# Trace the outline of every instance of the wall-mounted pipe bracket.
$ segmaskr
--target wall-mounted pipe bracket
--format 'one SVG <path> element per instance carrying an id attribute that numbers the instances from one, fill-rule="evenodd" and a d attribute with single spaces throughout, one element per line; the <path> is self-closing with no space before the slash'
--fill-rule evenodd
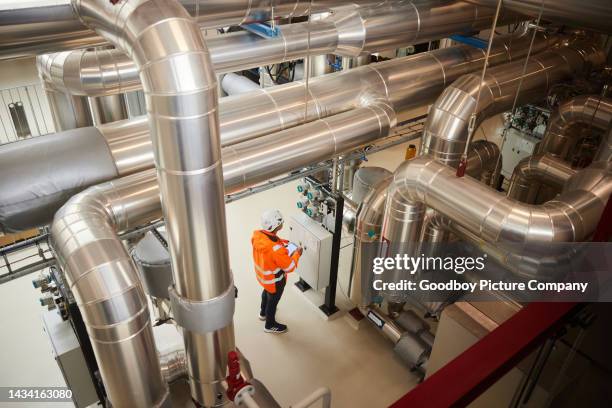
<path id="1" fill-rule="evenodd" d="M 487 49 L 488 41 L 472 36 L 457 34 L 455 35 L 451 35 L 449 38 L 457 42 L 481 49 Z"/>
<path id="2" fill-rule="evenodd" d="M 264 38 L 273 38 L 278 37 L 281 33 L 281 29 L 277 26 L 273 27 L 265 23 L 253 23 L 249 24 L 246 24 L 239 26 L 252 33 Z"/>
<path id="3" fill-rule="evenodd" d="M 233 321 L 233 317 L 235 306 L 235 288 L 232 280 L 227 290 L 217 297 L 203 301 L 194 301 L 180 296 L 177 292 L 174 286 L 169 287 L 168 291 L 174 319 L 180 327 L 199 333 L 206 333 L 213 332 L 227 326 Z"/>

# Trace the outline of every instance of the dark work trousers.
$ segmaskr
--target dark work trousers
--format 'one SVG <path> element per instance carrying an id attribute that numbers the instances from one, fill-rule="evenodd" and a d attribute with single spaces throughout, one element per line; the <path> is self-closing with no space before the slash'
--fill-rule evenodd
<path id="1" fill-rule="evenodd" d="M 278 304 L 283 294 L 286 283 L 286 275 L 284 279 L 276 283 L 276 293 L 269 293 L 264 289 L 262 292 L 262 299 L 261 304 L 260 315 L 266 315 L 266 328 L 270 328 L 277 323 L 275 319 L 276 312 Z"/>

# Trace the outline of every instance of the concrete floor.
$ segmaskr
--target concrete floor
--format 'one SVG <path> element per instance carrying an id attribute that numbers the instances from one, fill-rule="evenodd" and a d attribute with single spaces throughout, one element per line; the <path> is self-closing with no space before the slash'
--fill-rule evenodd
<path id="1" fill-rule="evenodd" d="M 344 295 L 348 286 L 348 265 L 351 247 L 347 246 L 342 251 L 338 295 L 338 304 L 342 310 L 339 317 L 331 321 L 325 320 L 314 304 L 293 286 L 298 277 L 293 273 L 279 307 L 278 320 L 289 325 L 290 331 L 282 336 L 263 333 L 263 324 L 257 318 L 261 289 L 255 280 L 251 257 L 250 238 L 253 230 L 259 228 L 259 214 L 266 208 L 279 208 L 286 217 L 298 212 L 295 204 L 298 198 L 294 183 L 290 183 L 227 205 L 227 219 L 231 264 L 239 294 L 235 312 L 236 344 L 251 362 L 255 376 L 267 386 L 283 407 L 291 405 L 322 385 L 331 387 L 333 407 L 386 407 L 413 387 L 417 380 L 394 356 L 390 343 L 368 324 L 358 331 L 352 328 L 341 315 L 351 307 Z M 4 312 L 0 334 L 0 386 L 63 386 L 63 378 L 52 356 L 48 339 L 43 331 L 40 316 L 42 309 L 38 303 L 39 292 L 32 288 L 31 281 L 34 274 L 0 286 L 0 309 Z M 368 166 L 380 165 L 392 170 L 403 160 L 405 145 L 369 156 Z M 51 404 L 54 408 L 71 404 Z M 17 405 L 0 403 L 0 407 Z"/>

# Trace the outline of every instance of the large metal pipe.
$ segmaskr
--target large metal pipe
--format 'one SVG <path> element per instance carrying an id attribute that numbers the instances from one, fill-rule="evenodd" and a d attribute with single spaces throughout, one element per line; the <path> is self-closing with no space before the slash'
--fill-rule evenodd
<path id="1" fill-rule="evenodd" d="M 54 89 L 47 82 L 43 82 L 43 89 L 49 105 L 54 127 L 56 132 L 91 126 L 94 124 L 90 108 L 87 97 L 70 95 L 64 91 Z"/>
<path id="2" fill-rule="evenodd" d="M 150 194 L 152 188 L 157 192 L 155 179 L 139 174 L 91 188 L 73 197 L 56 215 L 51 228 L 51 242 L 84 319 L 108 397 L 114 407 L 161 407 L 168 397 L 168 391 L 162 376 L 153 335 L 147 300 L 137 271 L 117 233 L 151 221 L 159 217 L 159 198 Z"/>
<path id="3" fill-rule="evenodd" d="M 582 95 L 576 97 L 561 104 L 550 118 L 547 130 L 541 143 L 539 149 L 539 153 L 547 153 L 567 160 L 580 137 L 580 132 L 576 132 L 576 125 L 581 125 L 590 126 L 596 129 L 606 131 L 612 122 L 612 99 L 596 95 Z"/>
<path id="4" fill-rule="evenodd" d="M 108 44 L 107 40 L 83 24 L 75 13 L 70 0 L 40 0 L 24 2 L 19 1 L 0 3 L 0 59 L 6 59 L 59 51 L 98 46 Z M 347 3 L 347 0 L 263 0 L 255 2 L 247 0 L 182 0 L 181 2 L 202 28 L 216 28 L 269 20 L 273 11 L 275 18 L 288 18 L 308 15 L 312 12 L 326 11 L 333 7 Z M 350 3 L 368 5 L 383 4 L 392 0 L 351 0 Z"/>
<path id="5" fill-rule="evenodd" d="M 226 191 L 240 190 L 257 183 L 267 180 L 276 175 L 285 173 L 290 169 L 301 168 L 313 163 L 342 154 L 380 138 L 387 136 L 396 123 L 395 112 L 384 100 L 352 111 L 325 118 L 303 125 L 232 146 L 223 149 L 223 169 Z"/>
<path id="6" fill-rule="evenodd" d="M 438 39 L 451 34 L 478 30 L 490 26 L 494 13 L 493 9 L 479 7 L 462 1 L 441 2 L 437 0 L 415 2 L 388 2 L 372 7 L 347 6 L 340 8 L 330 17 L 306 23 L 300 23 L 279 26 L 280 33 L 277 37 L 265 38 L 245 31 L 206 38 L 216 73 L 230 72 L 302 58 L 306 55 L 333 54 L 356 57 L 364 53 L 386 50 L 420 42 Z M 131 91 L 141 88 L 138 71 L 134 62 L 119 50 L 79 50 L 39 56 L 39 70 L 54 88 L 76 95 L 98 96 Z"/>
<path id="7" fill-rule="evenodd" d="M 590 0 L 586 2 L 579 0 L 555 0 L 551 1 L 531 0 L 503 0 L 503 8 L 510 10 L 536 18 L 541 14 L 543 19 L 567 24 L 571 26 L 576 26 L 611 33 L 612 29 L 610 22 L 612 19 L 612 9 L 608 0 Z M 499 0 L 466 0 L 473 3 L 495 8 Z"/>
<path id="8" fill-rule="evenodd" d="M 176 291 L 171 296 L 175 320 L 182 327 L 192 397 L 202 406 L 222 405 L 226 399 L 222 384 L 225 378 L 228 352 L 234 349 L 233 314 L 234 306 L 234 287 L 229 262 L 225 214 L 218 107 L 217 83 L 210 57 L 197 23 L 178 1 L 158 0 L 140 0 L 114 4 L 103 0 L 74 0 L 73 4 L 81 20 L 99 34 L 124 51 L 136 62 L 145 94 L 168 239 Z"/>
<path id="9" fill-rule="evenodd" d="M 298 81 L 232 97 L 223 98 L 220 104 L 221 117 L 222 144 L 227 145 L 349 110 L 362 105 L 373 97 L 386 97 L 395 110 L 400 121 L 407 119 L 414 110 L 422 108 L 432 103 L 447 85 L 464 74 L 481 69 L 485 54 L 483 50 L 466 45 L 438 50 L 360 67 L 350 70 L 310 79 L 307 91 L 305 81 Z M 523 58 L 529 47 L 529 36 L 499 38 L 494 44 L 489 62 L 494 65 Z M 540 52 L 559 41 L 559 37 L 548 37 L 544 35 L 536 35 L 533 52 Z"/>
<path id="10" fill-rule="evenodd" d="M 93 120 L 96 125 L 114 122 L 127 119 L 128 115 L 127 105 L 123 95 L 119 94 L 113 94 L 115 95 L 99 96 L 101 97 L 90 98 L 90 108 L 92 112 Z"/>
<path id="11" fill-rule="evenodd" d="M 162 376 L 155 352 L 146 300 L 136 269 L 118 237 L 118 233 L 161 217 L 160 189 L 154 168 L 90 188 L 76 195 L 57 213 L 51 229 L 53 244 L 87 323 L 91 325 L 90 332 L 105 384 L 113 406 L 155 406 L 166 392 L 159 382 Z M 259 147 L 251 146 L 241 153 L 242 161 L 233 155 L 224 165 L 227 193 L 234 192 L 242 187 L 297 168 L 308 161 L 319 162 L 356 145 L 362 145 L 387 134 L 393 123 L 392 112 L 384 105 L 366 108 L 303 126 L 305 131 L 310 133 L 310 147 L 302 150 L 307 159 L 299 163 L 286 160 L 282 163 L 274 163 L 273 152 L 289 156 L 295 149 L 295 134 L 289 132 L 265 137 L 268 141 Z M 265 164 L 256 165 L 257 159 L 269 157 Z M 164 364 L 163 375 L 173 377 Z M 140 358 L 144 360 L 142 365 L 136 365 Z M 129 372 L 129 381 L 124 379 Z"/>
<path id="12" fill-rule="evenodd" d="M 520 203 L 485 185 L 470 177 L 457 178 L 453 169 L 431 158 L 424 157 L 403 163 L 396 171 L 388 192 L 387 205 L 383 227 L 383 237 L 388 238 L 386 231 L 394 231 L 387 226 L 395 220 L 391 217 L 393 205 L 411 208 L 413 212 L 420 212 L 423 207 L 430 207 L 484 241 L 501 247 L 514 244 L 534 244 L 550 242 L 578 242 L 587 240 L 596 228 L 612 190 L 612 164 L 605 162 L 599 162 L 571 177 L 560 197 L 538 206 Z"/>
<path id="13" fill-rule="evenodd" d="M 381 180 L 365 198 L 359 207 L 357 214 L 354 238 L 354 243 L 352 267 L 352 289 L 350 295 L 352 301 L 360 307 L 364 307 L 372 303 L 378 294 L 374 290 L 372 286 L 372 270 L 374 257 L 379 256 L 379 245 L 381 236 L 387 198 L 387 190 L 393 178 L 389 177 Z M 499 156 L 499 149 L 492 142 L 478 141 L 472 144 L 468 158 L 466 173 L 472 177 L 486 179 L 486 174 L 494 169 Z M 430 235 L 435 233 L 431 230 Z"/>
<path id="14" fill-rule="evenodd" d="M 361 105 L 368 96 L 380 94 L 389 98 L 397 113 L 404 116 L 413 110 L 430 104 L 446 86 L 461 75 L 481 68 L 484 57 L 484 50 L 466 46 L 459 46 L 388 61 L 320 77 L 309 80 L 308 103 L 306 108 L 306 81 L 299 81 L 222 99 L 220 105 L 221 145 L 233 144 L 254 137 L 288 128 L 309 121 L 349 110 Z M 495 41 L 490 58 L 490 65 L 496 65 L 523 57 L 529 45 L 529 36 L 499 38 Z M 559 41 L 559 37 L 537 34 L 532 52 L 540 52 Z M 146 121 L 133 122 L 135 131 L 141 132 L 146 130 Z M 109 83 L 104 83 L 101 88 L 108 89 Z"/>
<path id="15" fill-rule="evenodd" d="M 147 169 L 154 165 L 152 148 L 147 117 L 140 117 L 97 127 L 81 129 L 95 140 L 89 148 L 73 140 L 79 133 L 59 133 L 0 146 L 0 173 L 19 177 L 0 177 L 0 191 L 6 192 L 0 196 L 0 224 L 5 231 L 18 230 L 49 223 L 54 212 L 72 195 L 91 185 Z M 375 64 L 310 80 L 311 97 L 307 119 L 314 120 L 352 109 L 370 101 L 365 97 L 383 88 L 398 117 L 406 118 L 411 116 L 410 111 L 430 104 L 447 84 L 463 74 L 481 68 L 484 56 L 484 51 L 472 47 L 459 46 Z M 294 83 L 233 97 L 223 98 L 220 103 L 221 146 L 304 123 L 305 100 L 303 84 Z M 512 40 L 503 38 L 494 43 L 490 64 L 497 64 L 523 56 L 530 39 L 523 36 Z M 559 38 L 537 35 L 533 51 L 539 51 L 556 42 Z M 104 160 L 106 170 L 97 175 L 87 163 L 97 163 Z M 81 164 L 80 158 L 88 158 L 83 153 L 85 148 L 88 154 L 96 154 L 98 160 L 86 160 Z M 74 167 L 92 170 L 74 173 Z M 52 164 L 55 170 L 51 173 L 47 169 Z M 46 152 L 44 160 L 41 152 Z"/>
<path id="16" fill-rule="evenodd" d="M 538 154 L 526 158 L 520 161 L 514 170 L 507 193 L 508 197 L 527 203 L 535 204 L 539 183 L 553 187 L 559 191 L 561 190 L 563 186 L 576 172 L 568 163 L 560 159 L 549 154 Z"/>
<path id="17" fill-rule="evenodd" d="M 546 96 L 549 88 L 556 83 L 570 78 L 579 72 L 583 72 L 588 69 L 602 67 L 605 62 L 605 55 L 599 48 L 589 42 L 573 42 L 572 44 L 531 56 L 526 65 L 522 60 L 488 69 L 482 84 L 480 74 L 468 74 L 458 79 L 443 92 L 431 108 L 424 131 L 422 153 L 430 155 L 437 160 L 452 167 L 457 166 L 464 152 L 468 137 L 468 129 L 471 117 L 475 115 L 476 122 L 475 129 L 486 117 L 511 109 L 516 95 L 518 104 L 541 99 Z M 479 106 L 475 105 L 480 92 Z"/>

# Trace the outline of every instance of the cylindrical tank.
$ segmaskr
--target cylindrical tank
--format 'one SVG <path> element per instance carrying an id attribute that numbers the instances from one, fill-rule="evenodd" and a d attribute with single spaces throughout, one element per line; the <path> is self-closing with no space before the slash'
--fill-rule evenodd
<path id="1" fill-rule="evenodd" d="M 354 177 L 352 198 L 355 203 L 360 204 L 367 195 L 368 193 L 372 191 L 374 186 L 379 182 L 392 176 L 392 172 L 380 167 L 363 167 L 356 171 Z"/>

